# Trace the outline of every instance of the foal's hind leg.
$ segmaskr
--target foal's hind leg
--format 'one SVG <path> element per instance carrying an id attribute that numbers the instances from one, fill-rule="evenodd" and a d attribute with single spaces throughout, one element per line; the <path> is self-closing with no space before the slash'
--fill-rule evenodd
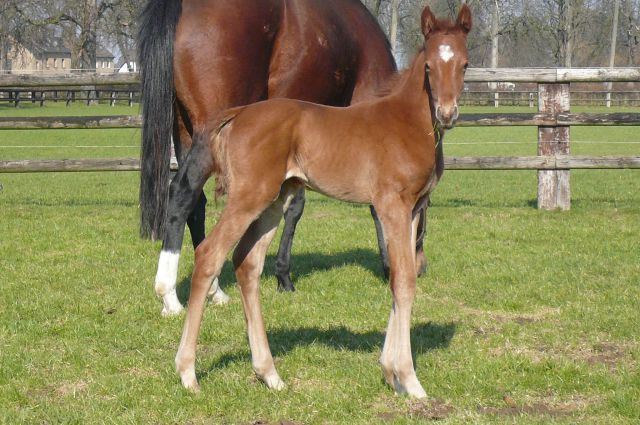
<path id="1" fill-rule="evenodd" d="M 297 224 L 303 213 L 305 202 L 305 193 L 304 188 L 300 188 L 291 202 L 284 215 L 285 222 L 277 255 L 275 266 L 275 274 L 278 281 L 278 290 L 283 291 L 296 291 L 290 276 L 291 254 L 293 239 Z"/>
<path id="2" fill-rule="evenodd" d="M 264 265 L 266 251 L 274 236 L 283 212 L 295 192 L 284 186 L 280 196 L 273 205 L 263 212 L 259 219 L 252 224 L 239 243 L 233 255 L 233 261 L 238 282 L 241 292 L 245 315 L 248 337 L 251 349 L 253 367 L 256 374 L 269 388 L 278 390 L 283 389 L 285 385 L 277 373 L 268 343 L 263 320 L 259 296 L 259 281 Z"/>
<path id="3" fill-rule="evenodd" d="M 177 370 L 185 387 L 194 391 L 199 389 L 195 373 L 195 354 L 197 339 L 201 323 L 206 297 L 212 283 L 219 275 L 227 254 L 240 239 L 252 223 L 271 203 L 274 196 L 266 196 L 259 201 L 248 192 L 244 193 L 230 194 L 220 219 L 212 231 L 198 247 L 195 253 L 195 261 L 188 307 L 182 336 L 175 360 Z"/>

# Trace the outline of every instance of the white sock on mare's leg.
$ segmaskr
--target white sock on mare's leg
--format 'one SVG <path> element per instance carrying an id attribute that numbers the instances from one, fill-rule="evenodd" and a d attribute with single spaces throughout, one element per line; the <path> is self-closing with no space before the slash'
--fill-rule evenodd
<path id="1" fill-rule="evenodd" d="M 162 298 L 163 306 L 162 315 L 166 317 L 176 315 L 182 312 L 183 308 L 182 304 L 179 302 L 176 291 L 176 287 L 178 268 L 180 253 L 167 251 L 162 250 L 160 254 L 155 282 L 155 291 L 158 297 Z"/>

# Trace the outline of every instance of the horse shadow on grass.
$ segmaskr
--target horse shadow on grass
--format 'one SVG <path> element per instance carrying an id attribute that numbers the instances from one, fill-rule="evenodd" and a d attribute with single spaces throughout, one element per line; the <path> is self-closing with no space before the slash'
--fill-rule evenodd
<path id="1" fill-rule="evenodd" d="M 270 347 L 274 357 L 283 356 L 298 347 L 320 344 L 337 351 L 347 350 L 357 352 L 377 352 L 381 351 L 386 333 L 379 331 L 355 332 L 343 326 L 326 329 L 322 329 L 315 327 L 296 327 L 274 329 L 267 332 Z M 456 324 L 452 322 L 446 323 L 435 323 L 430 321 L 425 323 L 414 324 L 411 331 L 412 354 L 414 359 L 418 356 L 433 350 L 447 348 L 456 331 Z M 248 349 L 223 354 L 211 363 L 207 369 L 198 373 L 198 379 L 206 379 L 210 375 L 238 361 L 250 361 L 250 354 Z"/>
<path id="2" fill-rule="evenodd" d="M 305 253 L 295 254 L 292 261 L 292 271 L 294 284 L 298 283 L 301 279 L 317 272 L 327 271 L 349 265 L 357 265 L 367 270 L 381 281 L 385 282 L 383 277 L 381 261 L 378 253 L 371 250 L 358 248 L 334 254 Z M 236 281 L 231 262 L 227 260 L 220 275 L 220 287 L 224 290 L 228 287 L 234 285 Z M 188 300 L 192 277 L 188 276 L 177 285 L 177 295 L 184 307 Z M 275 255 L 267 255 L 261 281 L 275 276 Z"/>

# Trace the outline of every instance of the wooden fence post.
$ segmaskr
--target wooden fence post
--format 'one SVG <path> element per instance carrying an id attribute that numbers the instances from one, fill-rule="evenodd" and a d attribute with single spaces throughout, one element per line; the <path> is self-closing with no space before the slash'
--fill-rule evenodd
<path id="1" fill-rule="evenodd" d="M 538 170 L 538 208 L 548 210 L 570 210 L 570 170 Z M 570 85 L 566 83 L 538 84 L 538 112 L 548 114 L 556 114 L 570 111 Z M 538 155 L 544 156 L 565 155 L 570 154 L 570 126 L 539 126 L 538 131 Z"/>

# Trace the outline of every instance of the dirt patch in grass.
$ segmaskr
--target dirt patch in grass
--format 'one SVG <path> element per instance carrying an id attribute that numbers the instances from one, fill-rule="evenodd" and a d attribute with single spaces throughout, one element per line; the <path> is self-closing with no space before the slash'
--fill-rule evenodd
<path id="1" fill-rule="evenodd" d="M 450 405 L 438 399 L 430 399 L 428 400 L 407 400 L 404 408 L 400 405 L 391 401 L 388 403 L 387 408 L 391 407 L 391 409 L 377 414 L 376 417 L 384 422 L 392 422 L 403 417 L 432 421 L 436 421 L 445 419 L 454 412 L 454 408 Z"/>
<path id="2" fill-rule="evenodd" d="M 577 358 L 583 360 L 589 364 L 593 365 L 596 364 L 603 364 L 612 367 L 616 367 L 618 363 L 625 359 L 627 347 L 620 344 L 608 343 L 601 343 L 594 345 L 592 349 L 585 352 L 578 352 Z"/>
<path id="3" fill-rule="evenodd" d="M 523 415 L 556 417 L 569 415 L 572 412 L 560 409 L 556 409 L 541 403 L 537 403 L 532 405 L 496 407 L 479 407 L 478 411 L 483 414 L 498 416 L 518 416 Z"/>
<path id="4" fill-rule="evenodd" d="M 54 392 L 55 392 L 56 396 L 61 397 L 72 396 L 75 398 L 78 394 L 83 392 L 87 390 L 89 386 L 89 383 L 83 380 L 74 382 L 66 383 L 56 388 Z"/>
<path id="5" fill-rule="evenodd" d="M 569 360 L 579 362 L 584 362 L 590 365 L 604 365 L 611 368 L 615 368 L 621 363 L 628 362 L 628 353 L 630 349 L 627 345 L 607 342 L 605 343 L 600 343 L 590 346 L 584 344 L 577 347 L 553 347 L 545 346 L 531 347 L 517 346 L 510 344 L 491 350 L 491 353 L 499 356 L 507 354 L 518 355 L 527 357 L 534 362 L 538 363 L 545 360 Z"/>
<path id="6" fill-rule="evenodd" d="M 257 421 L 251 423 L 251 425 L 302 425 L 302 423 L 288 420 L 287 419 L 283 419 L 276 422 L 270 422 L 261 420 L 257 420 Z"/>
<path id="7" fill-rule="evenodd" d="M 452 406 L 444 402 L 437 399 L 431 399 L 427 401 L 410 401 L 408 404 L 409 416 L 413 418 L 432 420 L 441 420 L 447 418 L 455 410 Z"/>
<path id="8" fill-rule="evenodd" d="M 530 402 L 519 404 L 509 395 L 504 394 L 503 399 L 505 406 L 492 407 L 478 406 L 478 412 L 486 415 L 503 416 L 517 416 L 524 415 L 535 416 L 558 417 L 569 416 L 584 409 L 596 400 L 581 396 L 575 396 L 567 400 L 558 400 L 557 397 L 549 396 L 539 399 L 531 400 Z"/>

